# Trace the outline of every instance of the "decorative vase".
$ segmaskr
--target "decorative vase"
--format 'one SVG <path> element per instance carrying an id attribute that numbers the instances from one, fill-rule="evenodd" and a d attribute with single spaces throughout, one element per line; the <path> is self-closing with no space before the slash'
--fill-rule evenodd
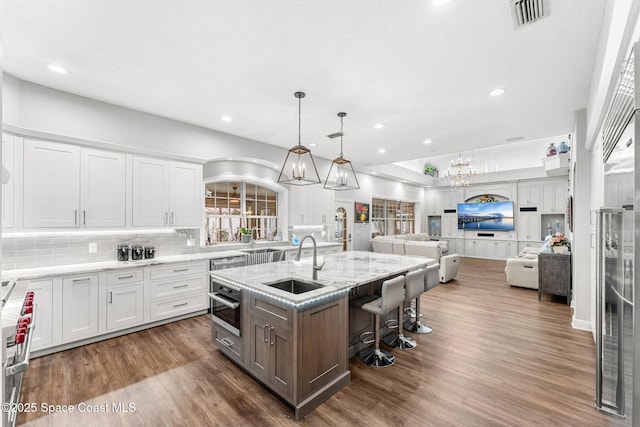
<path id="1" fill-rule="evenodd" d="M 546 150 L 546 156 L 548 157 L 553 156 L 557 154 L 557 148 L 554 143 L 550 143 Z"/>
<path id="2" fill-rule="evenodd" d="M 562 254 L 564 251 L 564 246 L 552 246 L 554 253 L 558 254 Z"/>
<path id="3" fill-rule="evenodd" d="M 569 152 L 570 148 L 563 140 L 559 145 L 558 148 L 558 152 L 561 153 L 565 153 Z"/>

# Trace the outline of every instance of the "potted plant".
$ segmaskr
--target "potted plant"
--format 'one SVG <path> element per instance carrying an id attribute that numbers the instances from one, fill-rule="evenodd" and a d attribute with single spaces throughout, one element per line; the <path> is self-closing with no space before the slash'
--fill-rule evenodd
<path id="1" fill-rule="evenodd" d="M 428 175 L 432 177 L 437 178 L 438 176 L 438 170 L 436 166 L 432 165 L 427 163 L 427 164 L 424 165 L 424 174 Z"/>
<path id="2" fill-rule="evenodd" d="M 550 242 L 550 246 L 555 253 L 561 254 L 564 252 L 564 248 L 570 246 L 570 242 L 569 241 L 564 234 L 560 233 L 556 233 L 552 235 Z"/>
<path id="3" fill-rule="evenodd" d="M 241 235 L 241 239 L 242 243 L 251 243 L 252 237 L 252 230 L 250 230 L 244 227 L 241 227 L 240 231 Z"/>

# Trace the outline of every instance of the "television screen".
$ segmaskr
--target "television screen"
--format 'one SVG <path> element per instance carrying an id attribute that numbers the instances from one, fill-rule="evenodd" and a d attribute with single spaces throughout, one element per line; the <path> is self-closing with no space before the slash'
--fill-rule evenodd
<path id="1" fill-rule="evenodd" d="M 469 203 L 460 203 L 457 205 L 458 225 L 458 229 L 471 230 L 514 230 L 514 204 L 510 201 L 505 202 Z"/>

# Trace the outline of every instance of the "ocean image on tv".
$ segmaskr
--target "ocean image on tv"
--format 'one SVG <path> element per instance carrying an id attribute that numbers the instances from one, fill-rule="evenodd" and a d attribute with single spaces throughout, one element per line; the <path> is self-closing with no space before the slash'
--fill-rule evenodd
<path id="1" fill-rule="evenodd" d="M 513 202 L 489 202 L 487 203 L 466 203 L 457 205 L 458 221 L 458 229 L 473 230 L 514 230 L 513 206 Z"/>

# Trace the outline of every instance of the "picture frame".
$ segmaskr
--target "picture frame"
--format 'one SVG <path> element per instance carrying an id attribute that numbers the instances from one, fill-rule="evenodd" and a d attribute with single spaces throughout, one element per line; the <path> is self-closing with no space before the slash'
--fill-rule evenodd
<path id="1" fill-rule="evenodd" d="M 368 203 L 354 202 L 355 210 L 354 222 L 359 223 L 369 223 L 369 209 L 370 205 Z"/>

